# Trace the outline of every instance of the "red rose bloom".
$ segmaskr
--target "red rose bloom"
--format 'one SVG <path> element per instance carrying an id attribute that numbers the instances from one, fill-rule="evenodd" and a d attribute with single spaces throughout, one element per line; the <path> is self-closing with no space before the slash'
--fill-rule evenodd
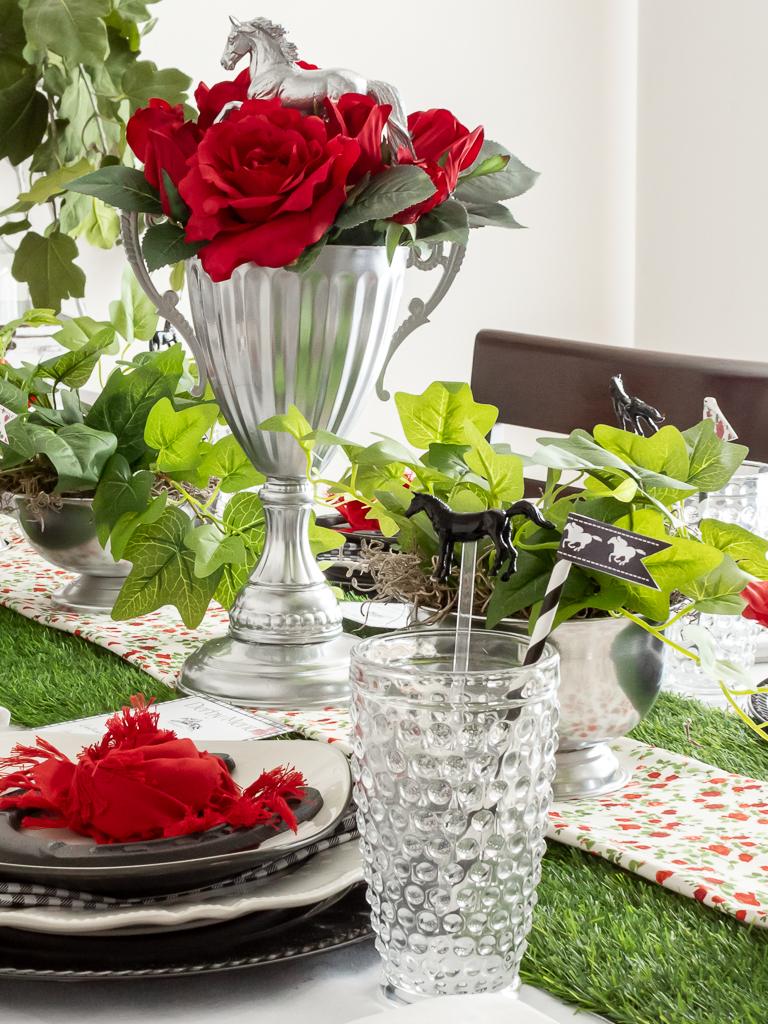
<path id="1" fill-rule="evenodd" d="M 196 150 L 201 136 L 200 126 L 191 121 L 185 121 L 181 103 L 173 108 L 163 99 L 152 98 L 148 107 L 138 110 L 130 119 L 127 126 L 127 141 L 134 153 L 144 163 L 144 174 L 148 182 L 160 191 L 163 212 L 170 217 L 171 211 L 161 170 L 165 170 L 175 186 L 188 173 L 187 160 Z"/>
<path id="2" fill-rule="evenodd" d="M 283 267 L 295 260 L 306 247 L 318 241 L 331 225 L 345 198 L 348 175 L 360 156 L 360 143 L 343 135 L 329 136 L 325 122 L 317 116 L 302 117 L 298 110 L 282 107 L 280 98 L 248 100 L 222 122 L 212 125 L 203 135 L 195 154 L 188 161 L 190 170 L 178 188 L 192 212 L 187 228 L 188 241 L 208 241 L 200 253 L 204 268 L 216 282 L 227 279 L 238 265 L 252 261 L 262 266 Z"/>
<path id="3" fill-rule="evenodd" d="M 233 80 L 228 80 L 217 83 L 209 89 L 205 84 L 201 82 L 195 92 L 195 100 L 199 110 L 198 127 L 203 131 L 207 130 L 212 124 L 225 105 L 230 102 L 244 102 L 247 98 L 247 91 L 250 84 L 250 71 L 247 67 Z"/>
<path id="4" fill-rule="evenodd" d="M 403 147 L 398 154 L 398 163 L 412 163 L 426 171 L 435 185 L 436 191 L 430 198 L 405 210 L 392 219 L 401 224 L 413 223 L 429 210 L 446 200 L 455 189 L 460 172 L 471 166 L 479 154 L 483 142 L 484 134 L 482 126 L 470 133 L 447 109 L 434 109 L 412 113 L 408 118 L 408 125 L 416 155 L 416 159 Z"/>
<path id="5" fill-rule="evenodd" d="M 768 628 L 768 581 L 760 581 L 749 584 L 741 593 L 741 597 L 747 601 L 747 606 L 742 612 L 743 617 L 754 620 Z"/>
<path id="6" fill-rule="evenodd" d="M 378 105 L 373 98 L 362 94 L 349 93 L 341 96 L 336 104 L 329 100 L 324 101 L 328 117 L 328 137 L 343 135 L 357 140 L 361 149 L 360 157 L 352 169 L 348 177 L 348 183 L 353 186 L 367 173 L 375 175 L 384 169 L 381 150 L 382 136 L 392 108 L 388 105 Z"/>

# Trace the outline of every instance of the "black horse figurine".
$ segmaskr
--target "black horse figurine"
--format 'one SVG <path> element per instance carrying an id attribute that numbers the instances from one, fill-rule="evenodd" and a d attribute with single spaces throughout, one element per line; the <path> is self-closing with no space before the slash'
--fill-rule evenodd
<path id="1" fill-rule="evenodd" d="M 491 575 L 497 575 L 504 562 L 509 561 L 508 567 L 501 577 L 502 581 L 507 582 L 516 569 L 517 552 L 512 543 L 510 520 L 517 515 L 523 515 L 541 527 L 554 530 L 554 524 L 546 520 L 531 502 L 524 500 L 518 501 L 505 511 L 497 508 L 468 513 L 457 513 L 436 496 L 422 492 L 414 494 L 408 509 L 403 513 L 409 518 L 421 511 L 425 512 L 438 536 L 440 544 L 437 566 L 433 574 L 434 579 L 445 580 L 451 571 L 454 555 L 454 543 L 459 542 L 473 542 L 487 536 L 495 545 L 496 553 Z"/>
<path id="2" fill-rule="evenodd" d="M 659 430 L 659 423 L 664 422 L 665 418 L 659 411 L 647 403 L 636 397 L 629 397 L 623 385 L 622 377 L 619 373 L 611 379 L 610 388 L 610 393 L 616 416 L 622 429 L 630 430 L 640 436 L 645 436 L 640 421 L 644 420 L 654 433 Z"/>

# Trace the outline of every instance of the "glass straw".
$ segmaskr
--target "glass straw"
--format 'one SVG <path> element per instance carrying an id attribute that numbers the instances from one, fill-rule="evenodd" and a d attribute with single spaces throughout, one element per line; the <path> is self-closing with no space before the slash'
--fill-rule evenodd
<path id="1" fill-rule="evenodd" d="M 477 542 L 467 542 L 462 545 L 456 624 L 456 637 L 453 664 L 453 672 L 468 672 L 470 639 L 475 582 Z"/>

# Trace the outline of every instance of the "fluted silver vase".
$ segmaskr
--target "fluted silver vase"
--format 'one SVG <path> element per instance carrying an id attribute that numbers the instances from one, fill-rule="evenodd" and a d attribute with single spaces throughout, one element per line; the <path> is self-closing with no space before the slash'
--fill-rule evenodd
<path id="1" fill-rule="evenodd" d="M 460 267 L 464 248 L 454 246 L 447 255 L 440 246 L 427 260 L 413 261 L 422 269 L 443 268 L 441 280 L 429 301 L 412 300 L 409 319 L 394 332 L 409 252 L 397 248 L 390 266 L 384 247 L 326 246 L 311 268 L 301 274 L 249 264 L 238 267 L 227 281 L 213 282 L 196 258 L 186 262 L 194 331 L 175 308 L 176 293 L 157 293 L 140 254 L 135 214 L 123 214 L 123 239 L 132 267 L 159 312 L 174 324 L 193 350 L 200 374 L 196 393 L 202 394 L 207 379 L 233 433 L 256 468 L 268 478 L 260 491 L 266 518 L 266 539 L 260 559 L 230 610 L 229 635 L 207 642 L 185 662 L 179 683 L 183 692 L 209 694 L 246 706 L 296 707 L 334 703 L 348 698 L 349 654 L 355 639 L 343 634 L 340 609 L 309 548 L 308 526 L 315 493 L 306 475 L 306 460 L 296 441 L 288 434 L 259 431 L 258 424 L 294 404 L 313 427 L 344 435 L 351 430 L 379 380 L 392 354 L 408 333 L 420 325 L 443 297 Z M 317 447 L 313 454 L 315 468 L 321 470 L 333 451 Z"/>

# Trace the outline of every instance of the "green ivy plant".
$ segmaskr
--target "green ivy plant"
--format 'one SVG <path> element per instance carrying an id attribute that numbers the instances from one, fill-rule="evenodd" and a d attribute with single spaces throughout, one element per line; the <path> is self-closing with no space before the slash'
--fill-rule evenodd
<path id="1" fill-rule="evenodd" d="M 28 284 L 34 306 L 58 311 L 64 299 L 84 296 L 85 274 L 76 262 L 79 240 L 104 249 L 114 246 L 120 230 L 116 211 L 98 198 L 65 191 L 68 183 L 98 168 L 132 166 L 133 158 L 125 139 L 127 119 L 154 96 L 173 104 L 184 103 L 192 79 L 176 69 L 158 69 L 152 61 L 141 60 L 140 43 L 155 24 L 147 5 L 159 0 L 0 0 L 0 155 L 16 167 L 30 159 L 30 187 L 19 194 L 17 202 L 1 212 L 0 216 L 18 215 L 0 226 L 0 235 L 22 234 L 12 266 L 13 277 Z M 43 232 L 33 230 L 28 215 L 35 206 L 46 206 L 51 220 Z"/>

